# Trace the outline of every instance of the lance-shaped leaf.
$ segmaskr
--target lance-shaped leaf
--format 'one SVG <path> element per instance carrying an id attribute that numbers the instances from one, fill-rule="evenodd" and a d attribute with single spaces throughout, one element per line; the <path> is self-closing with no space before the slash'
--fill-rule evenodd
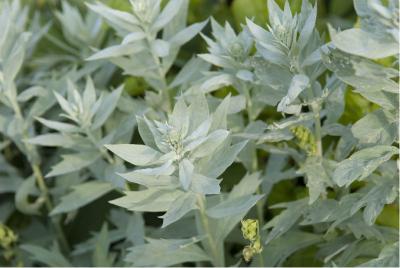
<path id="1" fill-rule="evenodd" d="M 272 208 L 287 208 L 281 212 L 278 216 L 276 216 L 263 227 L 266 229 L 273 228 L 268 234 L 265 240 L 265 244 L 269 243 L 274 239 L 278 238 L 292 228 L 302 215 L 307 207 L 307 199 L 302 199 L 294 202 L 278 204 L 271 207 Z"/>
<path id="2" fill-rule="evenodd" d="M 184 1 L 182 0 L 170 0 L 165 7 L 159 15 L 154 22 L 152 26 L 152 30 L 155 32 L 159 31 L 161 29 L 167 25 L 178 13 L 181 9 L 182 5 Z"/>
<path id="3" fill-rule="evenodd" d="M 358 202 L 353 205 L 351 212 L 353 214 L 357 212 L 360 208 L 365 207 L 363 214 L 365 222 L 369 225 L 372 225 L 381 212 L 384 207 L 384 205 L 388 204 L 393 203 L 398 196 L 398 185 L 395 180 L 389 180 L 382 178 L 381 179 L 378 184 L 372 187 Z"/>
<path id="4" fill-rule="evenodd" d="M 264 196 L 262 195 L 246 195 L 240 197 L 223 201 L 217 205 L 208 209 L 207 210 L 207 215 L 213 218 L 222 218 L 232 216 L 237 214 L 241 214 L 248 211 L 251 208 Z"/>
<path id="5" fill-rule="evenodd" d="M 122 86 L 117 89 L 103 98 L 101 103 L 94 117 L 92 128 L 92 129 L 96 129 L 102 126 L 109 117 L 116 107 L 119 99 L 121 95 L 123 88 Z"/>
<path id="6" fill-rule="evenodd" d="M 51 215 L 54 215 L 62 213 L 70 212 L 74 210 L 78 209 L 88 204 L 102 196 L 113 190 L 113 186 L 108 182 L 94 181 L 81 184 L 72 187 L 73 191 L 61 197 L 61 202 L 51 211 Z"/>
<path id="7" fill-rule="evenodd" d="M 383 163 L 389 160 L 393 155 L 398 153 L 398 148 L 391 146 L 379 145 L 372 147 L 361 150 L 357 152 L 352 155 L 347 159 L 339 163 L 333 174 L 333 180 L 340 186 L 349 186 L 352 182 L 357 180 L 361 180 L 367 177 L 377 168 Z"/>
<path id="8" fill-rule="evenodd" d="M 353 29 L 349 29 L 339 33 L 332 35 L 332 41 L 339 49 L 344 51 L 348 53 L 372 59 L 376 59 L 383 58 L 394 55 L 398 54 L 398 43 L 392 38 L 388 37 L 382 38 L 380 35 L 379 37 L 363 30 L 354 28 Z"/>
<path id="9" fill-rule="evenodd" d="M 322 163 L 322 159 L 318 157 L 308 157 L 299 172 L 304 172 L 307 178 L 307 186 L 309 190 L 309 204 L 314 203 L 321 195 L 326 196 L 326 186 L 332 186 L 332 183 Z"/>
<path id="10" fill-rule="evenodd" d="M 49 120 L 42 118 L 37 118 L 38 121 L 44 125 L 49 128 L 54 129 L 60 132 L 72 133 L 76 132 L 80 132 L 80 128 L 74 125 L 68 123 L 64 123 L 55 121 Z"/>
<path id="11" fill-rule="evenodd" d="M 294 114 L 298 113 L 301 106 L 296 105 L 292 105 L 292 104 L 303 90 L 305 90 L 309 85 L 309 79 L 307 76 L 303 75 L 295 75 L 292 79 L 287 95 L 279 102 L 277 109 L 277 111 L 282 112 L 293 114 L 294 112 Z"/>
<path id="12" fill-rule="evenodd" d="M 156 161 L 162 156 L 161 153 L 145 145 L 133 144 L 118 144 L 114 145 L 108 144 L 110 145 L 105 145 L 106 148 L 124 160 L 132 164 L 140 166 L 145 166 L 151 164 Z"/>
<path id="13" fill-rule="evenodd" d="M 97 160 L 101 155 L 97 152 L 80 152 L 82 153 L 77 153 L 67 154 L 61 155 L 62 159 L 62 161 L 53 166 L 52 165 L 51 171 L 46 176 L 46 177 L 50 177 L 57 176 L 76 171 L 80 170 L 83 168 L 88 166 Z"/>
<path id="14" fill-rule="evenodd" d="M 386 245 L 381 252 L 378 257 L 378 258 L 373 259 L 358 266 L 359 267 L 398 267 L 399 265 L 399 242 L 397 242 L 391 245 Z"/>
<path id="15" fill-rule="evenodd" d="M 133 247 L 129 249 L 129 252 L 125 260 L 133 266 L 171 266 L 186 262 L 206 261 L 210 260 L 209 256 L 198 246 L 195 243 L 199 241 L 196 237 L 191 239 L 180 239 L 182 240 L 174 239 L 147 239 L 149 243 Z"/>
<path id="16" fill-rule="evenodd" d="M 139 23 L 135 16 L 132 15 L 126 12 L 121 11 L 110 8 L 99 2 L 95 4 L 96 5 L 87 3 L 86 4 L 89 8 L 103 17 L 107 20 L 113 25 L 128 32 L 136 31 L 137 27 L 138 23 Z"/>
<path id="17" fill-rule="evenodd" d="M 131 211 L 156 212 L 163 212 L 168 210 L 168 209 L 177 198 L 183 195 L 182 191 L 175 190 L 161 189 L 154 188 L 140 191 L 131 191 L 125 192 L 125 196 L 110 201 L 110 203 L 115 205 L 121 207 L 125 208 Z"/>
<path id="18" fill-rule="evenodd" d="M 161 217 L 163 220 L 162 228 L 163 228 L 175 222 L 180 219 L 184 216 L 190 211 L 197 208 L 196 203 L 196 196 L 194 193 L 188 192 L 183 195 L 180 196 L 173 201 L 165 214 Z"/>
<path id="19" fill-rule="evenodd" d="M 42 146 L 61 147 L 70 147 L 74 145 L 74 140 L 69 137 L 69 136 L 61 134 L 51 133 L 49 134 L 45 134 L 34 137 L 27 140 L 29 143 L 38 145 Z"/>
<path id="20" fill-rule="evenodd" d="M 260 173 L 255 173 L 251 174 L 246 174 L 237 185 L 236 184 L 225 201 L 233 200 L 237 200 L 242 197 L 248 197 L 254 194 L 261 183 L 260 177 Z M 216 238 L 217 241 L 223 241 L 235 227 L 245 216 L 252 207 L 247 207 L 247 210 L 243 210 L 233 215 L 216 219 L 209 218 L 215 222 L 215 228 L 213 228 L 214 234 L 213 234 Z"/>
<path id="21" fill-rule="evenodd" d="M 22 249 L 30 254 L 31 254 L 30 258 L 44 264 L 54 267 L 71 267 L 72 265 L 60 251 L 57 247 L 54 247 L 50 250 L 43 248 L 44 247 L 28 244 L 27 244 L 20 245 Z"/>
<path id="22" fill-rule="evenodd" d="M 177 46 L 181 46 L 189 41 L 201 31 L 204 27 L 207 24 L 208 20 L 205 20 L 205 21 L 197 23 L 192 24 L 189 26 L 180 31 L 172 37 L 169 41 L 172 45 Z"/>

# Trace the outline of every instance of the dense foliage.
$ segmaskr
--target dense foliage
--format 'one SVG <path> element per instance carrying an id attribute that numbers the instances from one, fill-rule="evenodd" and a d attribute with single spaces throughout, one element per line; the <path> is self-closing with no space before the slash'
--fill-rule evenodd
<path id="1" fill-rule="evenodd" d="M 5 266 L 366 266 L 378 267 L 399 266 L 399 179 L 398 161 L 399 95 L 399 4 L 397 0 L 311 1 L 238 0 L 232 1 L 190 0 L 19 1 L 1 0 L 0 8 L 0 265 Z"/>

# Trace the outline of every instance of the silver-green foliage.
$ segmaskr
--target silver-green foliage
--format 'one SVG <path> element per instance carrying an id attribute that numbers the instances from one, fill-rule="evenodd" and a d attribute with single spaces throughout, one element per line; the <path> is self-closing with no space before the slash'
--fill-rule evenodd
<path id="1" fill-rule="evenodd" d="M 66 1 L 62 1 L 62 10 L 54 12 L 62 34 L 56 37 L 50 34 L 51 24 L 40 25 L 39 14 L 30 22 L 28 10 L 17 1 L 0 1 L 0 192 L 5 201 L 0 207 L 0 222 L 6 222 L 16 210 L 32 217 L 28 227 L 21 229 L 20 241 L 10 247 L 14 254 L 6 264 L 65 266 L 168 266 L 185 264 L 224 266 L 241 264 L 240 254 L 231 254 L 232 245 L 246 246 L 238 225 L 246 217 L 258 218 L 263 252 L 254 256 L 253 266 L 282 266 L 289 257 L 300 250 L 311 250 L 314 260 L 324 266 L 398 266 L 398 229 L 379 224 L 379 216 L 397 204 L 399 195 L 398 140 L 398 49 L 399 6 L 397 1 L 353 0 L 361 26 L 339 31 L 328 25 L 330 41 L 316 29 L 317 6 L 303 0 L 300 13 L 293 13 L 288 2 L 282 8 L 273 0 L 268 0 L 269 21 L 268 25 L 258 25 L 249 17 L 238 34 L 228 22 L 222 26 L 211 17 L 211 35 L 200 34 L 207 46 L 207 52 L 196 55 L 183 64 L 178 54 L 182 46 L 198 35 L 207 24 L 208 20 L 186 26 L 189 0 L 129 0 L 130 12 L 114 9 L 101 2 L 84 1 L 87 7 L 85 13 Z M 68 238 L 65 227 L 94 210 L 96 215 L 89 220 L 100 229 L 85 240 Z M 351 124 L 345 123 L 346 95 L 351 91 L 374 107 Z M 143 97 L 133 98 L 125 92 L 122 81 L 115 82 L 114 72 L 141 79 L 149 85 Z M 307 191 L 284 202 L 270 205 L 269 201 L 282 184 L 294 188 L 296 182 Z M 40 39 L 46 39 L 58 49 L 57 53 L 34 54 L 36 46 Z M 394 65 L 383 66 L 378 60 L 389 56 Z M 215 97 L 227 87 L 234 91 L 223 98 Z M 5 250 L 4 237 L 0 236 L 0 254 Z"/>

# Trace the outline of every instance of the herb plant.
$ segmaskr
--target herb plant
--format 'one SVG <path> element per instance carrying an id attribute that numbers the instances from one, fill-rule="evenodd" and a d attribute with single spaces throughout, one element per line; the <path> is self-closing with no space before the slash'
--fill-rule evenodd
<path id="1" fill-rule="evenodd" d="M 232 17 L 243 19 L 236 25 L 220 17 L 194 18 L 194 10 L 207 1 L 171 0 L 89 1 L 39 1 L 35 3 L 5 0 L 0 2 L 0 240 L 0 265 L 5 266 L 246 266 L 336 266 L 399 267 L 399 172 L 398 168 L 399 140 L 399 3 L 395 0 L 353 0 L 357 22 L 339 17 L 352 9 L 351 1 L 311 1 L 232 1 Z M 242 5 L 261 7 L 269 12 L 241 15 L 236 14 Z M 318 14 L 328 4 L 334 15 L 323 21 Z"/>

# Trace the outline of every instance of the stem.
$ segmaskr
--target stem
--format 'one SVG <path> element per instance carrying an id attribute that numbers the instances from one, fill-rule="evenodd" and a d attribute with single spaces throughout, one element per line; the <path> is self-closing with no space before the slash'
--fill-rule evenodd
<path id="1" fill-rule="evenodd" d="M 107 151 L 103 147 L 98 144 L 98 141 L 90 130 L 86 128 L 85 131 L 85 133 L 89 139 L 92 143 L 92 144 L 96 146 L 96 147 L 103 156 L 109 163 L 110 164 L 115 164 L 115 161 Z"/>
<path id="2" fill-rule="evenodd" d="M 223 261 L 220 260 L 216 243 L 213 237 L 212 236 L 209 224 L 208 217 L 206 214 L 205 203 L 205 197 L 199 194 L 197 196 L 197 203 L 199 207 L 200 213 L 200 217 L 203 230 L 205 233 L 207 237 L 209 246 L 211 250 L 211 254 L 213 259 L 213 264 L 220 267 L 224 266 Z"/>
<path id="3" fill-rule="evenodd" d="M 315 133 L 315 137 L 317 148 L 317 156 L 322 157 L 323 155 L 322 143 L 321 126 L 320 112 L 321 106 L 320 108 L 320 103 L 316 102 L 312 102 L 309 106 L 312 111 L 314 115 L 314 121 Z M 311 87 L 310 89 L 309 87 L 308 93 L 310 100 L 310 101 L 314 98 L 314 94 Z"/>
<path id="4" fill-rule="evenodd" d="M 246 105 L 248 120 L 248 124 L 250 124 L 253 120 L 251 111 L 252 107 L 252 102 L 251 97 L 247 89 L 244 90 L 245 93 L 247 105 Z M 265 202 L 261 201 L 261 200 L 256 203 L 257 215 L 259 222 L 260 226 L 264 226 L 263 203 Z M 259 168 L 258 163 L 257 150 L 255 147 L 252 153 L 252 165 L 251 169 L 252 172 L 256 172 Z M 259 186 L 256 190 L 257 194 L 261 194 L 261 189 Z"/>
<path id="5" fill-rule="evenodd" d="M 31 164 L 31 167 L 33 171 L 35 177 L 40 191 L 45 199 L 45 202 L 47 210 L 50 211 L 53 209 L 53 206 L 51 201 L 49 197 L 49 191 L 45 183 L 45 181 L 41 171 L 39 165 L 35 164 Z"/>
<path id="6" fill-rule="evenodd" d="M 50 212 L 54 208 L 49 195 L 49 191 L 47 186 L 42 172 L 38 163 L 33 163 L 32 158 L 28 157 L 34 175 L 40 191 L 43 198 L 44 198 L 47 211 Z M 62 248 L 69 252 L 69 245 L 62 228 L 59 221 L 51 217 L 51 220 L 58 235 Z M 27 154 L 34 155 L 35 153 L 35 146 L 25 141 L 29 138 L 29 136 L 26 128 L 24 127 L 22 135 L 23 137 L 23 142 L 27 150 Z M 13 107 L 14 112 L 17 118 L 24 121 L 24 117 L 23 116 L 20 108 L 17 102 L 12 101 Z"/>
<path id="7" fill-rule="evenodd" d="M 158 79 L 162 84 L 162 89 L 160 93 L 162 100 L 165 100 L 167 111 L 168 113 L 172 112 L 171 99 L 170 101 L 169 90 L 167 84 L 166 78 L 166 74 L 161 65 L 161 62 L 158 56 L 154 54 L 152 50 L 151 49 L 151 53 L 154 63 L 156 64 L 159 78 Z M 148 33 L 147 36 L 146 40 L 149 47 L 151 47 L 151 43 L 154 41 L 149 37 Z"/>
<path id="8" fill-rule="evenodd" d="M 37 181 L 37 183 L 42 194 L 45 199 L 46 209 L 47 207 L 48 212 L 52 211 L 53 207 L 53 205 L 50 199 L 49 192 L 49 191 L 45 183 L 45 181 L 42 173 L 39 166 L 36 164 L 31 164 L 32 169 Z M 69 251 L 69 245 L 61 226 L 59 222 L 55 218 L 51 218 L 51 220 L 58 234 L 59 238 L 62 248 L 66 250 L 67 251 Z"/>

